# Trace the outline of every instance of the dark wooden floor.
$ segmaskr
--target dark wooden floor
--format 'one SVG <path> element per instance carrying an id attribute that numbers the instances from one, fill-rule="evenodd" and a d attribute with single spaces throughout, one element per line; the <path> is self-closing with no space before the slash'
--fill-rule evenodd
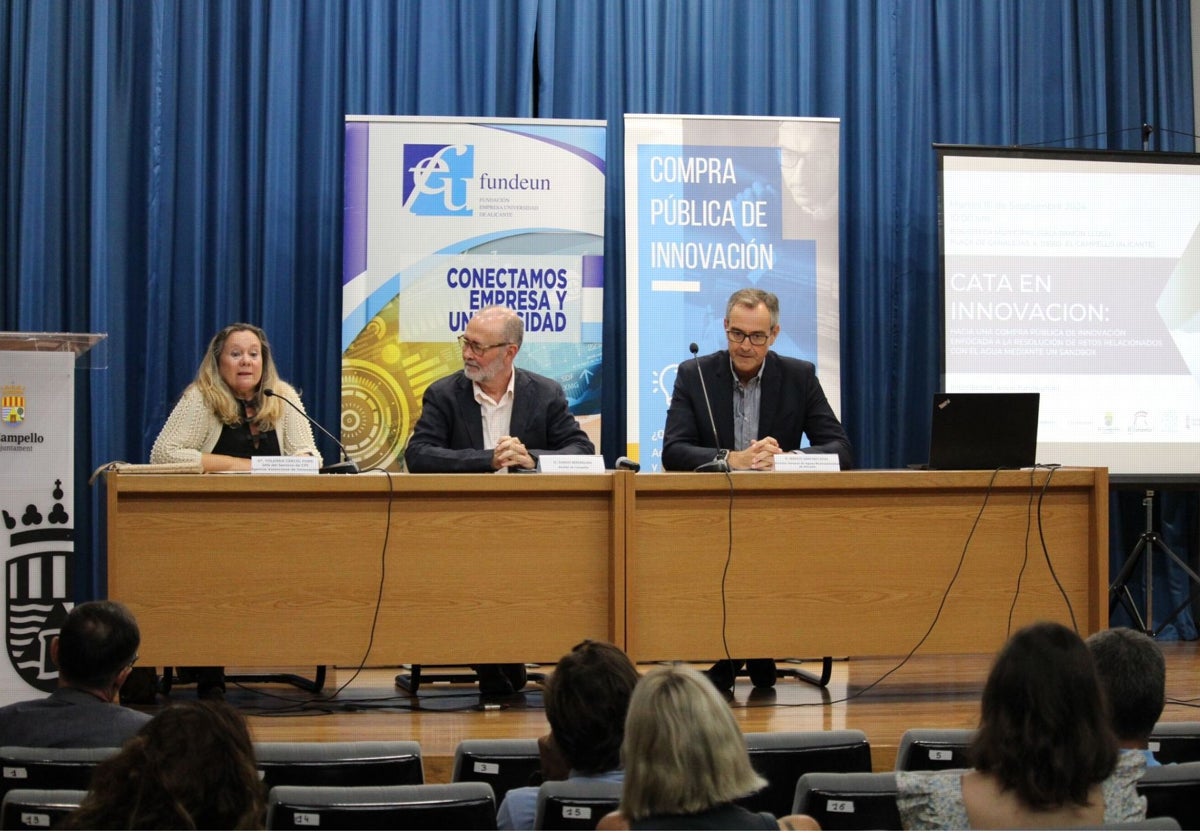
<path id="1" fill-rule="evenodd" d="M 422 687 L 416 699 L 393 685 L 398 669 L 371 669 L 355 675 L 353 669 L 330 669 L 324 690 L 318 696 L 283 683 L 236 683 L 237 672 L 230 672 L 228 701 L 246 713 L 254 738 L 263 741 L 416 740 L 422 745 L 427 782 L 449 781 L 456 744 L 466 738 L 533 738 L 547 731 L 539 687 L 532 683 L 515 701 L 499 709 L 481 709 L 474 684 L 431 683 Z M 900 659 L 869 658 L 835 661 L 831 681 L 824 690 L 792 678 L 781 680 L 774 690 L 755 690 L 746 678 L 738 680 L 732 705 L 741 727 L 748 732 L 802 730 L 861 729 L 869 737 L 875 770 L 892 769 L 901 734 L 914 727 L 975 727 L 981 687 L 992 657 L 917 655 L 901 665 Z M 1163 721 L 1200 720 L 1200 642 L 1162 642 L 1168 664 L 1168 702 Z M 187 699 L 195 695 L 191 686 L 175 686 L 170 698 Z M 819 663 L 805 663 L 804 668 L 819 670 Z M 312 670 L 295 672 L 312 677 Z"/>

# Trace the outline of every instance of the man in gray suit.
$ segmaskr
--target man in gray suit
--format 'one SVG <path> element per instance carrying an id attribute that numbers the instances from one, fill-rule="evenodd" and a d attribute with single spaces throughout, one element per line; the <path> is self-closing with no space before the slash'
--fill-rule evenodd
<path id="1" fill-rule="evenodd" d="M 57 638 L 52 639 L 50 653 L 59 670 L 58 687 L 45 698 L 20 702 L 0 708 L 0 746 L 75 748 L 120 746 L 150 719 L 150 715 L 118 705 L 120 689 L 132 670 L 140 643 L 140 633 L 135 619 L 126 607 L 110 600 L 78 604 L 69 614 Z"/>
<path id="2" fill-rule="evenodd" d="M 519 315 L 509 308 L 494 306 L 477 311 L 458 340 L 464 369 L 432 383 L 424 392 L 422 412 L 404 453 L 409 473 L 486 473 L 535 470 L 541 454 L 594 454 L 596 448 L 570 412 L 562 387 L 552 379 L 515 367 L 514 361 L 522 345 L 524 326 Z M 473 666 L 479 675 L 480 693 L 486 698 L 498 698 L 519 691 L 528 680 L 524 664 L 489 664 Z"/>

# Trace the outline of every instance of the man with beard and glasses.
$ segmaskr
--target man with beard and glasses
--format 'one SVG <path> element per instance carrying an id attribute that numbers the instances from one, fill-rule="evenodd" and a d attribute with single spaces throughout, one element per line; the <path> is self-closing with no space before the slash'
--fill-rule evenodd
<path id="1" fill-rule="evenodd" d="M 406 448 L 405 461 L 409 473 L 493 473 L 536 469 L 541 454 L 595 454 L 595 447 L 569 410 L 563 388 L 553 380 L 517 367 L 514 363 L 522 344 L 524 328 L 520 316 L 510 308 L 494 306 L 477 311 L 458 340 L 464 369 L 434 382 L 424 392 L 422 412 Z M 528 678 L 523 664 L 473 665 L 479 675 L 480 693 L 486 697 L 500 697 L 521 690 Z"/>

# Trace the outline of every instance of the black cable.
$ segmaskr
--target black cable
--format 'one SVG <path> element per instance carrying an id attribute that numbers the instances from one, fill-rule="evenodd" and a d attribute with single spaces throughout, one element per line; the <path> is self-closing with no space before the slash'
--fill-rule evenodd
<path id="1" fill-rule="evenodd" d="M 722 574 L 720 587 L 722 620 L 721 621 L 721 636 L 723 648 L 727 662 L 732 660 L 728 645 L 726 632 L 727 626 L 727 609 L 726 586 L 727 575 L 731 565 L 734 531 L 733 527 L 734 487 L 731 470 L 725 472 L 729 488 L 729 499 L 727 515 L 727 555 Z M 736 673 L 732 675 L 736 681 Z"/>
<path id="2" fill-rule="evenodd" d="M 1017 144 L 1012 148 L 1026 148 L 1042 146 L 1047 146 L 1064 143 L 1072 143 L 1076 141 L 1096 138 L 1117 134 L 1123 134 L 1135 131 L 1144 137 L 1147 126 L 1143 124 L 1138 126 L 1080 135 L 1051 140 Z M 1153 127 L 1154 131 L 1196 139 L 1200 139 L 1200 135 L 1166 129 L 1159 127 Z"/>
<path id="3" fill-rule="evenodd" d="M 1011 637 L 1012 619 L 1020 594 L 1023 576 L 1028 564 L 1029 554 L 1029 539 L 1032 528 L 1035 495 L 1034 470 L 1030 470 L 1030 486 L 1026 517 L 1026 530 L 1023 542 L 1023 559 L 1018 575 L 1015 589 L 1007 618 L 1005 638 Z"/>
<path id="4" fill-rule="evenodd" d="M 1053 474 L 1061 467 L 1057 464 L 1043 465 L 1048 470 L 1047 476 L 1038 499 L 1037 513 L 1038 529 L 1039 538 L 1048 569 L 1067 607 L 1070 617 L 1073 630 L 1078 634 L 1078 626 L 1075 614 L 1069 598 L 1056 573 L 1045 541 L 1042 512 L 1042 506 Z"/>
<path id="5" fill-rule="evenodd" d="M 346 681 L 335 689 L 328 697 L 315 697 L 297 701 L 267 692 L 254 690 L 258 694 L 288 703 L 295 708 L 304 708 L 313 704 L 327 703 L 336 700 L 339 696 L 361 673 L 372 650 L 385 587 L 387 550 L 389 546 L 393 504 L 395 496 L 392 473 L 382 468 L 373 468 L 362 473 L 380 472 L 387 477 L 388 487 L 388 495 L 386 508 L 384 538 L 380 558 L 379 581 L 376 600 L 366 649 L 358 665 Z M 247 687 L 234 680 L 229 681 L 243 689 Z"/>
<path id="6" fill-rule="evenodd" d="M 920 648 L 933 632 L 939 620 L 950 593 L 963 567 L 971 541 L 988 503 L 996 479 L 1000 472 L 1000 467 L 993 471 L 986 488 L 983 500 L 964 544 L 956 569 L 943 594 L 941 600 L 929 627 L 913 648 L 902 658 L 900 662 L 862 689 L 841 699 L 818 703 L 790 704 L 776 704 L 781 706 L 786 705 L 790 707 L 818 706 L 835 705 L 857 699 L 873 689 L 887 678 L 904 666 Z"/>

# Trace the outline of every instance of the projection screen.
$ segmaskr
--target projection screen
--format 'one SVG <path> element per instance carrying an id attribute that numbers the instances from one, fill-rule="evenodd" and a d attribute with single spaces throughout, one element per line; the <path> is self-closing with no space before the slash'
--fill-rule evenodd
<path id="1" fill-rule="evenodd" d="M 1091 151 L 935 145 L 939 169 L 939 217 L 943 287 L 943 386 L 948 391 L 1039 391 L 1041 395 L 1037 462 L 1108 467 L 1115 481 L 1200 475 L 1200 155 L 1184 153 Z"/>

